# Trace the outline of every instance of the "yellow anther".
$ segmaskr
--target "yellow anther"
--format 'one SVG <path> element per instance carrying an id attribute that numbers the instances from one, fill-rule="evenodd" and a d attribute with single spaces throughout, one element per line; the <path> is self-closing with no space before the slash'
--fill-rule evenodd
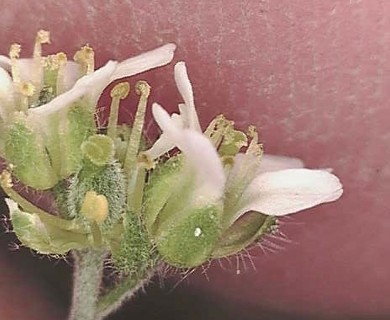
<path id="1" fill-rule="evenodd" d="M 14 84 L 15 83 L 20 83 L 20 72 L 18 64 L 18 60 L 21 49 L 21 48 L 20 44 L 15 43 L 11 45 L 9 53 L 9 56 L 11 60 L 11 71 Z"/>
<path id="2" fill-rule="evenodd" d="M 14 44 L 11 44 L 9 54 L 10 59 L 18 59 L 19 57 L 19 56 L 21 49 L 21 45 L 16 43 L 12 43 Z"/>
<path id="3" fill-rule="evenodd" d="M 12 188 L 13 186 L 13 184 L 10 172 L 4 169 L 0 175 L 0 177 L 1 185 L 6 187 L 8 188 Z"/>
<path id="4" fill-rule="evenodd" d="M 65 65 L 67 61 L 67 57 L 65 53 L 61 52 L 54 55 L 50 55 L 46 57 L 44 63 L 44 67 L 51 70 L 56 70 L 60 68 L 61 66 Z"/>
<path id="5" fill-rule="evenodd" d="M 258 134 L 255 126 L 250 125 L 248 128 L 247 136 L 251 138 L 252 139 L 247 149 L 246 153 L 248 154 L 252 154 L 257 156 L 261 156 L 263 152 L 262 144 L 259 143 L 258 138 Z"/>
<path id="6" fill-rule="evenodd" d="M 138 157 L 137 162 L 146 169 L 149 170 L 153 169 L 155 168 L 155 164 L 153 160 L 150 155 L 144 152 L 143 152 L 138 155 Z"/>
<path id="7" fill-rule="evenodd" d="M 56 57 L 59 65 L 62 65 L 66 63 L 67 61 L 67 57 L 65 53 L 64 52 L 60 52 L 56 54 Z"/>
<path id="8" fill-rule="evenodd" d="M 234 157 L 232 156 L 225 156 L 221 158 L 223 165 L 223 166 L 229 168 L 229 169 L 233 167 L 235 162 Z"/>
<path id="9" fill-rule="evenodd" d="M 51 66 L 51 70 L 57 70 L 56 89 L 56 95 L 61 95 L 64 91 L 64 78 L 65 68 L 67 61 L 67 57 L 65 53 L 61 52 L 60 52 L 55 55 L 54 56 L 53 61 L 53 65 Z"/>
<path id="10" fill-rule="evenodd" d="M 150 94 L 150 87 L 148 83 L 145 81 L 141 80 L 136 83 L 135 88 L 136 94 L 137 94 L 145 98 L 148 98 Z"/>
<path id="11" fill-rule="evenodd" d="M 26 113 L 30 105 L 30 101 L 31 102 L 29 98 L 33 96 L 35 94 L 36 90 L 35 86 L 30 82 L 24 82 L 19 85 L 19 90 L 22 96 L 21 95 L 20 106 L 20 110 Z"/>
<path id="12" fill-rule="evenodd" d="M 108 215 L 108 202 L 107 198 L 103 195 L 99 195 L 94 191 L 88 191 L 85 195 L 83 203 L 81 207 L 80 212 L 89 220 L 98 224 L 103 223 L 107 219 Z"/>
<path id="13" fill-rule="evenodd" d="M 110 95 L 112 99 L 113 98 L 125 99 L 128 95 L 130 90 L 130 86 L 128 82 L 122 82 L 117 84 L 116 84 L 111 91 Z"/>
<path id="14" fill-rule="evenodd" d="M 36 43 L 37 43 L 43 44 L 50 43 L 50 32 L 45 30 L 39 30 L 37 33 L 36 39 Z"/>
<path id="15" fill-rule="evenodd" d="M 247 133 L 248 137 L 253 138 L 257 138 L 258 136 L 258 134 L 255 126 L 251 125 L 248 128 Z"/>
<path id="16" fill-rule="evenodd" d="M 50 36 L 49 32 L 44 30 L 39 30 L 41 31 L 38 31 L 36 36 L 34 50 L 33 57 L 36 59 L 40 60 L 42 56 L 42 44 L 45 44 L 50 42 Z"/>
<path id="17" fill-rule="evenodd" d="M 82 47 L 79 51 L 78 50 L 74 56 L 74 61 L 80 64 L 83 68 L 84 73 L 87 74 L 94 72 L 94 52 L 92 48 L 88 45 Z"/>
<path id="18" fill-rule="evenodd" d="M 25 82 L 20 85 L 20 90 L 21 94 L 27 97 L 30 97 L 34 95 L 35 91 L 35 86 L 30 82 Z"/>
<path id="19" fill-rule="evenodd" d="M 55 70 L 58 69 L 58 61 L 56 57 L 56 55 L 50 55 L 46 57 L 44 61 L 44 67 L 51 70 Z"/>

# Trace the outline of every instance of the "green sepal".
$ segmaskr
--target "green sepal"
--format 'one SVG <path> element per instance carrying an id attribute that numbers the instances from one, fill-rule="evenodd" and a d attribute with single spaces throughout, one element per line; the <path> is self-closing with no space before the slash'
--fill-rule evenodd
<path id="1" fill-rule="evenodd" d="M 176 187 L 182 176 L 183 158 L 179 156 L 176 156 L 171 158 L 163 164 L 159 164 L 155 170 L 151 174 L 151 176 L 145 188 L 144 197 L 144 203 L 143 214 L 146 227 L 151 234 L 155 228 L 155 223 L 159 214 L 166 204 L 168 200 L 177 189 Z"/>
<path id="2" fill-rule="evenodd" d="M 277 226 L 277 221 L 275 217 L 266 215 L 253 211 L 247 213 L 235 222 L 231 227 L 224 231 L 212 254 L 212 258 L 220 258 L 229 256 L 239 252 L 264 235 L 273 232 Z"/>
<path id="3" fill-rule="evenodd" d="M 61 168 L 61 177 L 65 178 L 78 171 L 81 165 L 82 157 L 80 150 L 81 144 L 91 135 L 95 133 L 96 129 L 93 112 L 93 110 L 85 100 L 81 99 L 70 108 L 67 113 L 67 118 L 69 126 L 67 131 L 63 137 L 64 141 L 62 152 L 66 152 L 65 156 L 65 160 Z"/>
<path id="4" fill-rule="evenodd" d="M 171 265 L 182 268 L 195 267 L 207 261 L 210 257 L 215 245 L 221 235 L 221 218 L 223 210 L 222 202 L 199 206 L 194 198 L 193 193 L 195 182 L 193 175 L 183 165 L 184 158 L 180 156 L 175 156 L 163 164 L 158 165 L 147 184 L 145 191 L 143 215 L 147 229 L 163 261 Z"/>
<path id="5" fill-rule="evenodd" d="M 8 128 L 5 140 L 4 155 L 7 162 L 13 165 L 13 174 L 24 184 L 38 190 L 44 190 L 52 188 L 57 183 L 59 179 L 52 166 L 44 145 L 42 140 L 38 134 L 27 125 L 27 120 L 21 113 L 12 125 Z"/>
<path id="6" fill-rule="evenodd" d="M 19 209 L 17 203 L 10 199 L 5 199 L 9 208 L 11 218 L 14 232 L 23 245 L 32 249 L 41 254 L 54 255 L 62 255 L 74 249 L 79 249 L 86 248 L 90 246 L 89 238 L 87 233 L 73 232 L 69 227 L 70 220 L 65 225 L 63 229 L 60 223 L 64 220 L 53 216 L 47 219 L 43 219 L 41 215 L 33 213 L 28 213 Z"/>
<path id="7" fill-rule="evenodd" d="M 189 268 L 199 266 L 210 259 L 215 245 L 221 234 L 220 221 L 220 217 L 222 210 L 221 206 L 215 205 L 191 210 L 190 214 L 187 214 L 185 219 L 174 222 L 170 225 L 165 225 L 164 229 L 161 229 L 158 235 L 154 240 L 157 246 L 158 251 L 163 260 L 169 264 L 181 268 Z"/>

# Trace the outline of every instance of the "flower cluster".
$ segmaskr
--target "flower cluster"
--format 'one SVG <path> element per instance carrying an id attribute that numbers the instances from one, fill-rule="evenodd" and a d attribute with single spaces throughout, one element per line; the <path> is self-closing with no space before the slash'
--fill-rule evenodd
<path id="1" fill-rule="evenodd" d="M 131 92 L 128 82 L 119 82 L 111 91 L 112 101 L 107 129 L 96 126 L 95 112 L 97 101 L 104 88 L 114 80 L 134 75 L 167 64 L 172 60 L 175 46 L 170 44 L 121 62 L 110 61 L 100 69 L 94 70 L 94 51 L 88 46 L 81 48 L 70 62 L 63 52 L 43 57 L 41 45 L 50 41 L 47 31 L 39 31 L 36 40 L 33 59 L 19 59 L 20 45 L 11 45 L 9 57 L 0 57 L 0 153 L 7 163 L 7 167 L 1 174 L 1 185 L 6 193 L 14 230 L 22 244 L 42 254 L 62 255 L 71 250 L 98 249 L 109 253 L 117 267 L 126 272 L 137 272 L 142 268 L 152 268 L 158 260 L 177 267 L 195 267 L 211 259 L 225 257 L 235 254 L 278 228 L 277 217 L 338 199 L 342 193 L 342 187 L 337 177 L 325 170 L 304 170 L 301 160 L 264 155 L 256 130 L 252 126 L 245 132 L 236 129 L 233 122 L 218 115 L 203 132 L 195 108 L 192 86 L 184 62 L 176 63 L 174 70 L 175 81 L 184 102 L 178 105 L 180 113 L 170 115 L 157 103 L 152 104 L 153 116 L 162 131 L 161 136 L 149 147 L 144 143 L 143 130 L 145 113 L 151 88 L 147 82 L 140 81 L 135 84 L 135 91 L 140 98 L 132 127 L 117 126 L 119 102 Z M 16 182 L 37 190 L 54 194 L 58 215 L 46 211 L 29 201 L 13 187 Z"/>

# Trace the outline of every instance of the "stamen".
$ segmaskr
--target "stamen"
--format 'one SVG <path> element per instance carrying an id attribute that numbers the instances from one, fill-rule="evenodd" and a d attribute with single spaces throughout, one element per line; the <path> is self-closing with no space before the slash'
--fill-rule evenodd
<path id="1" fill-rule="evenodd" d="M 232 156 L 225 156 L 221 158 L 224 168 L 230 169 L 234 166 L 235 160 L 234 162 L 234 157 Z"/>
<path id="2" fill-rule="evenodd" d="M 9 56 L 11 60 L 11 70 L 13 81 L 16 84 L 20 83 L 21 80 L 20 75 L 20 71 L 18 65 L 18 60 L 21 49 L 21 48 L 20 44 L 15 43 L 11 45 L 9 53 Z"/>
<path id="3" fill-rule="evenodd" d="M 78 50 L 74 56 L 74 61 L 80 64 L 82 68 L 84 74 L 89 74 L 93 72 L 94 72 L 94 52 L 92 48 L 88 45 L 82 47 L 79 51 Z"/>
<path id="4" fill-rule="evenodd" d="M 30 82 L 25 82 L 20 85 L 19 89 L 22 96 L 21 99 L 21 111 L 25 112 L 25 114 L 28 110 L 29 106 L 29 98 L 33 96 L 35 94 L 36 90 L 35 86 Z"/>
<path id="5" fill-rule="evenodd" d="M 153 169 L 155 168 L 155 164 L 152 158 L 148 153 L 143 152 L 139 154 L 137 162 L 146 169 L 149 170 Z"/>
<path id="6" fill-rule="evenodd" d="M 140 97 L 135 118 L 128 145 L 124 165 L 124 169 L 129 179 L 132 174 L 132 170 L 133 171 L 136 164 L 141 138 L 143 128 L 146 109 L 147 103 L 148 98 L 150 94 L 150 88 L 149 84 L 145 81 L 137 81 L 135 88 L 136 93 L 141 96 Z"/>
<path id="7" fill-rule="evenodd" d="M 42 44 L 45 44 L 50 43 L 50 33 L 47 31 L 43 30 L 39 30 L 37 33 L 35 43 L 33 57 L 35 59 L 40 60 L 42 56 Z"/>
<path id="8" fill-rule="evenodd" d="M 119 109 L 120 100 L 121 100 L 125 99 L 128 95 L 130 90 L 130 86 L 128 82 L 122 82 L 116 85 L 115 85 L 110 94 L 112 100 L 110 108 L 110 113 L 109 118 L 107 135 L 113 139 L 113 140 L 116 138 L 117 132 L 118 115 Z"/>
<path id="9" fill-rule="evenodd" d="M 223 115 L 219 115 L 211 122 L 205 132 L 205 136 L 206 134 L 217 149 L 220 144 L 225 134 L 228 130 L 228 129 L 232 129 L 234 124 L 233 122 L 226 119 Z"/>
<path id="10" fill-rule="evenodd" d="M 0 178 L 1 186 L 5 187 L 6 189 L 14 187 L 13 186 L 13 184 L 10 172 L 7 170 L 3 170 L 0 175 Z"/>
<path id="11" fill-rule="evenodd" d="M 56 60 L 58 68 L 56 84 L 56 94 L 57 96 L 63 93 L 64 91 L 64 77 L 65 69 L 67 61 L 67 57 L 65 53 L 61 52 L 60 52 L 56 54 Z"/>
<path id="12" fill-rule="evenodd" d="M 246 154 L 251 154 L 259 157 L 263 154 L 263 150 L 262 146 L 263 145 L 258 142 L 258 134 L 255 127 L 254 126 L 250 126 L 248 127 L 248 131 L 247 133 L 248 137 L 252 138 L 252 139 L 247 149 Z"/>

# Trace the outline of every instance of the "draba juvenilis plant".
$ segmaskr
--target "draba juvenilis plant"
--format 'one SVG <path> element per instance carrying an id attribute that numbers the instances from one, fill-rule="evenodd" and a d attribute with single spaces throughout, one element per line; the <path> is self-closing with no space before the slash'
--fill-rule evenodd
<path id="1" fill-rule="evenodd" d="M 180 268 L 193 268 L 211 260 L 235 255 L 263 237 L 278 230 L 278 217 L 338 199 L 342 193 L 342 187 L 337 177 L 325 170 L 303 169 L 301 160 L 264 155 L 255 127 L 251 127 L 245 132 L 236 129 L 233 122 L 218 115 L 203 132 L 195 109 L 193 93 L 184 62 L 177 63 L 174 68 L 175 82 L 184 101 L 178 105 L 180 113 L 170 115 L 157 103 L 152 104 L 153 116 L 163 134 L 150 146 L 143 134 L 144 117 L 151 88 L 145 81 L 138 81 L 134 88 L 139 100 L 133 123 L 129 126 L 118 125 L 118 111 L 121 100 L 127 97 L 131 88 L 126 81 L 116 84 L 111 91 L 111 105 L 107 127 L 98 127 L 95 114 L 97 102 L 104 88 L 114 80 L 130 76 L 171 63 L 176 45 L 169 44 L 121 62 L 111 61 L 99 69 L 94 69 L 94 52 L 88 45 L 78 50 L 70 62 L 64 52 L 42 57 L 42 44 L 49 43 L 49 33 L 42 30 L 37 33 L 32 59 L 19 59 L 20 45 L 12 43 L 8 57 L 0 56 L 0 151 L 7 164 L 1 175 L 1 185 L 8 197 L 7 202 L 14 231 L 22 245 L 42 254 L 60 258 L 71 252 L 74 258 L 74 283 L 72 304 L 69 319 L 80 320 L 103 319 L 141 287 L 164 265 Z M 107 259 L 120 275 L 114 285 L 102 289 L 103 270 Z M 17 186 L 22 185 L 54 200 L 49 209 L 41 207 Z"/>

